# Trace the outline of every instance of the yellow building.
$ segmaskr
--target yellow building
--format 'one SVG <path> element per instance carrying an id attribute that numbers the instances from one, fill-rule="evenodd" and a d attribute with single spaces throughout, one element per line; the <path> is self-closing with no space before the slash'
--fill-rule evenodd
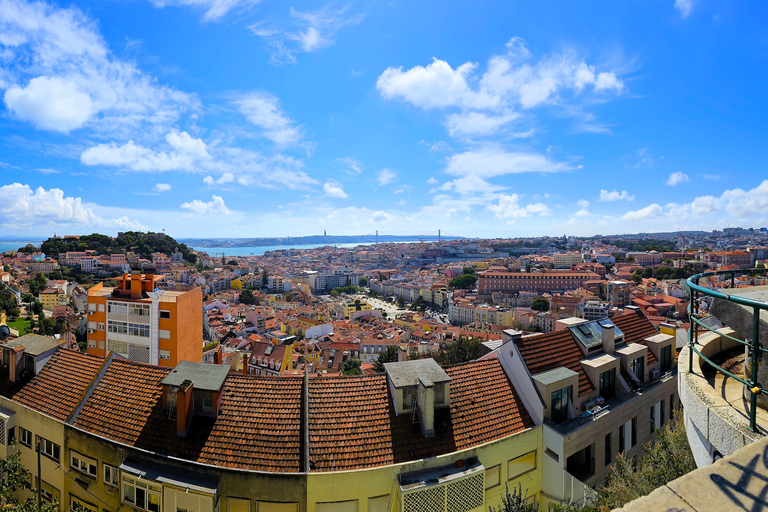
<path id="1" fill-rule="evenodd" d="M 332 306 L 336 315 L 340 318 L 349 319 L 353 313 L 360 311 L 371 311 L 372 309 L 368 303 L 360 299 L 349 299 L 334 303 Z"/>
<path id="2" fill-rule="evenodd" d="M 65 293 L 61 289 L 55 288 L 50 288 L 39 292 L 38 300 L 42 303 L 44 310 L 52 311 L 55 306 L 67 306 L 67 298 Z"/>

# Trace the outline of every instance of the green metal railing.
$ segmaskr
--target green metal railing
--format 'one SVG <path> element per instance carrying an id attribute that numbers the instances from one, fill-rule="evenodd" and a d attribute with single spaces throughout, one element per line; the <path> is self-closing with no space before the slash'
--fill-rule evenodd
<path id="1" fill-rule="evenodd" d="M 756 421 L 757 395 L 761 393 L 768 395 L 768 391 L 761 388 L 757 380 L 758 374 L 758 353 L 768 353 L 768 349 L 761 347 L 759 340 L 760 328 L 759 323 L 761 310 L 768 310 L 768 302 L 759 301 L 721 292 L 715 289 L 701 286 L 699 284 L 700 279 L 715 276 L 731 275 L 731 289 L 735 289 L 735 275 L 744 274 L 767 273 L 768 269 L 739 269 L 732 270 L 706 272 L 692 276 L 686 281 L 685 286 L 689 291 L 691 298 L 688 308 L 689 317 L 691 321 L 691 327 L 688 334 L 689 358 L 689 373 L 693 372 L 693 355 L 695 351 L 703 360 L 718 371 L 743 384 L 750 390 L 750 420 L 749 429 L 753 432 L 758 432 Z M 704 318 L 697 318 L 699 311 L 699 295 L 704 295 L 752 308 L 753 312 L 753 335 L 751 340 L 745 341 L 723 333 L 703 323 Z M 751 375 L 747 378 L 741 378 L 724 369 L 702 354 L 697 348 L 700 327 L 747 347 L 751 352 Z"/>

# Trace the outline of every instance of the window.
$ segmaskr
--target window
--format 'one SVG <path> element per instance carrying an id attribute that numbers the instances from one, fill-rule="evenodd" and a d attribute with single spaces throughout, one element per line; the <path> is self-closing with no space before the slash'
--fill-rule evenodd
<path id="1" fill-rule="evenodd" d="M 669 346 L 662 347 L 660 353 L 661 357 L 660 366 L 660 371 L 663 373 L 670 369 L 672 365 L 672 359 L 671 352 L 672 348 L 670 344 Z"/>
<path id="2" fill-rule="evenodd" d="M 39 438 L 42 453 L 56 461 L 60 461 L 60 446 L 44 438 L 40 437 Z"/>
<path id="3" fill-rule="evenodd" d="M 152 512 L 160 512 L 161 508 L 160 505 L 162 490 L 160 486 L 153 484 L 146 480 L 138 480 L 124 474 L 122 486 L 122 495 L 123 501 L 139 508 Z"/>
<path id="4" fill-rule="evenodd" d="M 619 428 L 619 450 L 620 452 L 625 450 L 625 425 L 620 425 Z"/>
<path id="5" fill-rule="evenodd" d="M 105 307 L 103 303 L 99 303 L 98 306 L 98 311 L 103 313 L 104 311 L 105 313 Z"/>
<path id="6" fill-rule="evenodd" d="M 22 427 L 19 427 L 20 443 L 28 447 L 32 446 L 33 439 L 32 432 Z"/>
<path id="7" fill-rule="evenodd" d="M 82 507 L 82 511 L 83 510 L 90 512 L 99 512 L 98 507 L 95 506 L 81 500 L 74 496 L 70 495 L 70 510 L 72 511 L 76 510 L 76 507 Z"/>
<path id="8" fill-rule="evenodd" d="M 128 334 L 128 326 L 127 322 L 121 322 L 109 320 L 107 321 L 108 332 L 112 333 L 123 334 Z"/>
<path id="9" fill-rule="evenodd" d="M 159 353 L 159 358 L 162 360 L 170 360 L 170 352 L 168 351 L 160 350 Z"/>
<path id="10" fill-rule="evenodd" d="M 103 464 L 103 482 L 109 486 L 118 486 L 118 470 L 117 468 L 107 464 Z"/>
<path id="11" fill-rule="evenodd" d="M 72 468 L 82 473 L 90 476 L 96 479 L 97 475 L 97 462 L 86 458 L 79 454 L 71 451 L 70 454 L 70 464 Z"/>
<path id="12" fill-rule="evenodd" d="M 675 401 L 674 397 L 674 393 L 670 395 L 669 404 L 670 415 L 670 419 L 672 418 L 674 407 Z"/>
<path id="13" fill-rule="evenodd" d="M 664 400 L 662 400 L 660 404 L 660 426 L 663 426 L 665 421 L 665 413 Z"/>
<path id="14" fill-rule="evenodd" d="M 208 413 L 212 413 L 214 405 L 213 400 L 213 394 L 209 392 L 204 392 L 202 398 L 202 411 Z"/>
<path id="15" fill-rule="evenodd" d="M 445 385 L 444 383 L 440 383 L 435 385 L 435 402 L 439 404 L 443 404 L 445 401 Z"/>
<path id="16" fill-rule="evenodd" d="M 159 334 L 159 338 L 162 339 L 169 339 L 171 338 L 171 334 L 169 330 L 164 330 L 160 329 L 158 332 Z"/>
<path id="17" fill-rule="evenodd" d="M 536 469 L 536 451 L 532 451 L 528 453 L 515 458 L 508 461 L 508 480 L 512 480 L 518 478 L 528 472 Z"/>
<path id="18" fill-rule="evenodd" d="M 99 322 L 98 325 L 98 329 L 99 331 L 103 331 L 105 330 L 105 326 L 104 323 Z"/>
<path id="19" fill-rule="evenodd" d="M 171 312 L 166 310 L 160 310 L 159 315 L 160 318 L 163 319 L 170 319 L 171 315 Z"/>
<path id="20" fill-rule="evenodd" d="M 650 419 L 649 423 L 650 429 L 649 433 L 652 434 L 655 432 L 655 406 L 651 406 L 650 409 Z"/>
<path id="21" fill-rule="evenodd" d="M 108 301 L 108 312 L 113 314 L 117 314 L 126 315 L 128 311 L 127 304 L 122 302 L 116 302 Z"/>
<path id="22" fill-rule="evenodd" d="M 567 419 L 568 413 L 568 405 L 572 391 L 572 386 L 568 386 L 552 393 L 551 398 L 551 406 L 552 410 L 551 415 L 551 421 L 558 423 Z"/>
<path id="23" fill-rule="evenodd" d="M 147 304 L 128 304 L 128 315 L 146 316 L 150 316 L 150 306 Z"/>
<path id="24" fill-rule="evenodd" d="M 637 442 L 637 417 L 636 417 L 631 420 L 631 447 L 632 447 L 636 446 Z"/>
<path id="25" fill-rule="evenodd" d="M 600 396 L 606 399 L 612 399 L 615 395 L 615 376 L 616 370 L 614 368 L 599 374 L 599 392 Z"/>
<path id="26" fill-rule="evenodd" d="M 105 346 L 105 344 L 104 340 L 98 340 L 98 347 L 100 350 L 104 350 Z"/>
<path id="27" fill-rule="evenodd" d="M 246 498 L 227 497 L 227 512 L 250 512 L 250 500 Z"/>
<path id="28" fill-rule="evenodd" d="M 644 381 L 644 357 L 640 357 L 633 360 L 630 364 L 629 368 L 637 377 L 641 382 Z"/>
<path id="29" fill-rule="evenodd" d="M 128 354 L 128 344 L 127 342 L 108 339 L 107 342 L 107 350 L 112 352 L 116 352 L 122 354 Z"/>
<path id="30" fill-rule="evenodd" d="M 486 469 L 485 474 L 485 488 L 489 489 L 496 486 L 500 484 L 500 465 L 496 465 L 496 466 Z"/>
<path id="31" fill-rule="evenodd" d="M 606 466 L 610 465 L 612 461 L 612 448 L 611 443 L 612 439 L 612 435 L 613 434 L 609 433 L 605 435 L 605 439 L 604 443 L 605 449 L 604 461 Z"/>
<path id="32" fill-rule="evenodd" d="M 149 337 L 149 326 L 147 325 L 131 323 L 128 323 L 128 334 L 134 336 Z"/>

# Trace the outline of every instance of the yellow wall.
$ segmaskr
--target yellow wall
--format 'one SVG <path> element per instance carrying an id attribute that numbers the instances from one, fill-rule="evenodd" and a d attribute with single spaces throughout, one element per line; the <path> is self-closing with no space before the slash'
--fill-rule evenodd
<path id="1" fill-rule="evenodd" d="M 368 499 L 388 494 L 392 496 L 390 510 L 394 512 L 398 510 L 399 486 L 396 482 L 397 474 L 451 465 L 460 459 L 475 457 L 488 469 L 500 464 L 500 484 L 486 491 L 485 507 L 477 507 L 476 512 L 487 511 L 489 506 L 497 507 L 501 505 L 501 497 L 505 490 L 505 483 L 509 484 L 510 490 L 521 484 L 524 494 L 527 489 L 529 495 L 538 500 L 542 482 L 541 472 L 542 441 L 541 426 L 475 448 L 418 462 L 412 462 L 366 470 L 325 473 L 310 473 L 307 478 L 307 512 L 317 511 L 317 503 L 358 500 L 358 512 L 368 512 Z M 537 463 L 536 469 L 518 478 L 507 482 L 507 464 L 509 460 L 532 451 L 536 451 Z"/>

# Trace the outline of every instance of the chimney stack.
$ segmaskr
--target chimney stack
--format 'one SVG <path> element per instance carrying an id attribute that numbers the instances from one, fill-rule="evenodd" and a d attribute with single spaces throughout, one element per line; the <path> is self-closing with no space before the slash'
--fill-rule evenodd
<path id="1" fill-rule="evenodd" d="M 434 383 L 426 377 L 421 376 L 418 383 L 417 402 L 418 411 L 420 416 L 422 433 L 426 437 L 433 437 L 435 434 L 434 426 L 435 404 L 435 394 Z"/>
<path id="2" fill-rule="evenodd" d="M 243 354 L 242 365 L 242 373 L 244 374 L 248 374 L 248 366 L 249 360 L 251 356 L 247 354 Z"/>
<path id="3" fill-rule="evenodd" d="M 193 400 L 193 383 L 189 380 L 184 380 L 181 384 L 177 392 L 176 400 L 177 414 L 177 435 L 180 437 L 186 437 L 193 414 L 194 405 Z"/>
<path id="4" fill-rule="evenodd" d="M 214 364 L 216 364 L 221 365 L 223 357 L 221 344 L 220 345 L 216 347 L 214 354 Z"/>
<path id="5" fill-rule="evenodd" d="M 607 354 L 614 354 L 615 336 L 615 329 L 614 325 L 610 323 L 606 323 L 605 325 L 601 325 L 602 329 L 602 344 L 603 352 Z"/>

